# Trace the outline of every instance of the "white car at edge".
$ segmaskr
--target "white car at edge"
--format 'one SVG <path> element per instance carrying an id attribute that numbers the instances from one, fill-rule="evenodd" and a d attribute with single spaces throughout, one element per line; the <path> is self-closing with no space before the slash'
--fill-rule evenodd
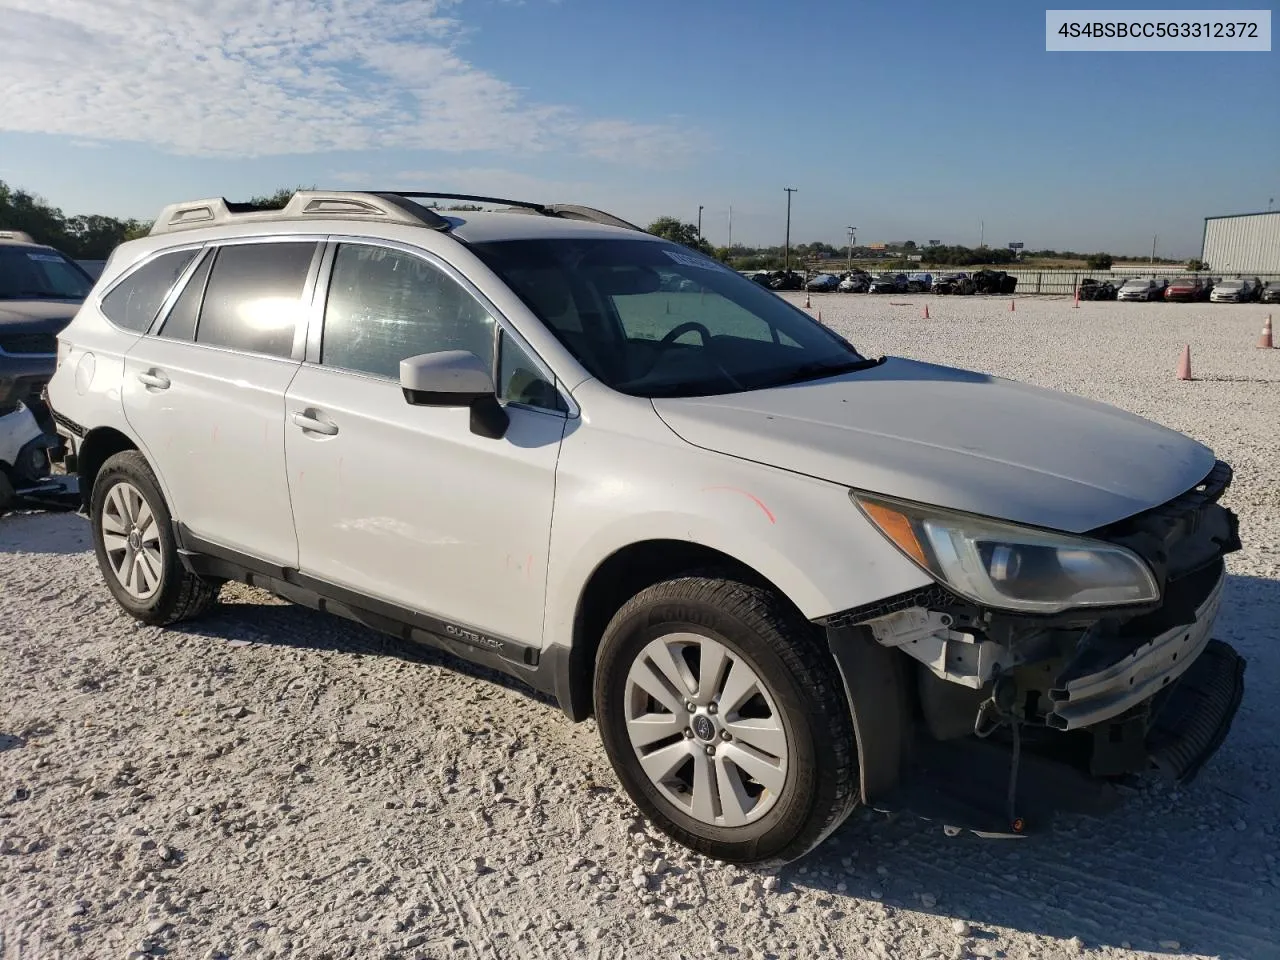
<path id="1" fill-rule="evenodd" d="M 122 608 L 144 623 L 166 624 L 212 611 L 221 583 L 234 578 L 505 671 L 552 695 L 571 719 L 596 716 L 613 769 L 642 812 L 675 839 L 722 860 L 776 864 L 804 855 L 863 802 L 929 812 L 916 785 L 938 767 L 921 759 L 979 748 L 998 762 L 966 766 L 1008 832 L 1024 829 L 1012 781 L 1025 748 L 1097 778 L 1158 768 L 1178 780 L 1192 777 L 1225 737 L 1243 689 L 1244 660 L 1210 635 L 1224 584 L 1224 555 L 1239 548 L 1234 515 L 1218 503 L 1232 474 L 1204 445 L 1106 405 L 962 370 L 894 358 L 870 358 L 788 302 L 724 266 L 588 207 L 509 203 L 508 210 L 440 214 L 417 201 L 435 195 L 306 191 L 275 211 L 205 200 L 167 206 L 148 237 L 119 246 L 60 343 L 49 398 L 84 495 L 103 578 Z"/>

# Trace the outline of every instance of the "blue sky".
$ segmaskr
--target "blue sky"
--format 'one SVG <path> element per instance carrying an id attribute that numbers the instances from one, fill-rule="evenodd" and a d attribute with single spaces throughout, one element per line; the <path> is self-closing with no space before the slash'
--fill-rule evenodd
<path id="1" fill-rule="evenodd" d="M 705 236 L 723 244 L 731 204 L 735 241 L 781 242 L 788 186 L 794 186 L 792 238 L 842 243 L 853 224 L 860 242 L 914 238 L 975 245 L 984 221 L 986 243 L 1145 254 L 1158 233 L 1160 254 L 1197 255 L 1204 215 L 1265 210 L 1280 186 L 1280 53 L 1046 53 L 1043 7 L 1022 2 L 919 2 L 908 7 L 837 2 L 550 0 L 98 0 L 0 0 L 0 179 L 39 193 L 65 210 L 150 218 L 168 201 L 214 195 L 241 198 L 299 182 L 327 187 L 442 189 L 594 204 L 641 223 L 666 213 L 694 221 L 701 203 Z"/>

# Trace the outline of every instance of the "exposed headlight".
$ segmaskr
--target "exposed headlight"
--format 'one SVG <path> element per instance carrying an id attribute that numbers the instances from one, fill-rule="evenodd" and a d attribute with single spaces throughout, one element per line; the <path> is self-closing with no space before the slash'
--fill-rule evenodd
<path id="1" fill-rule="evenodd" d="M 1134 553 L 1121 547 L 1093 540 L 947 511 L 942 509 L 851 491 L 851 498 L 873 525 L 897 548 L 936 579 L 960 595 L 982 605 L 1007 610 L 1047 614 L 1080 607 L 1104 607 L 1157 601 L 1161 593 L 1151 569 Z"/>

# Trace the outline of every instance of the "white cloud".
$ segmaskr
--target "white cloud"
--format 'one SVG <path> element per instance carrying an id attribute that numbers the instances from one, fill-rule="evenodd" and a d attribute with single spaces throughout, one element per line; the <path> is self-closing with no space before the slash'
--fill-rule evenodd
<path id="1" fill-rule="evenodd" d="M 0 89 L 5 90 L 0 130 L 60 134 L 85 139 L 141 142 L 180 155 L 241 157 L 397 148 L 436 151 L 484 151 L 509 154 L 555 151 L 632 164 L 660 165 L 684 159 L 704 141 L 672 125 L 588 118 L 569 106 L 537 103 L 510 83 L 465 61 L 454 46 L 465 31 L 454 0 L 0 0 Z"/>

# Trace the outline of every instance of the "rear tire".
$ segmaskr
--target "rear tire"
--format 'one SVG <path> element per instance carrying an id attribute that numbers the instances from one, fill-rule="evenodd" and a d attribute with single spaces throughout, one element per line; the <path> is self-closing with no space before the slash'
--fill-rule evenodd
<path id="1" fill-rule="evenodd" d="M 777 866 L 803 856 L 836 829 L 856 806 L 859 793 L 853 725 L 838 671 L 818 631 L 777 594 L 765 588 L 710 576 L 691 576 L 650 586 L 621 607 L 604 633 L 597 664 L 593 702 L 605 749 L 622 784 L 644 815 L 671 838 L 710 857 L 736 863 Z"/>
<path id="2" fill-rule="evenodd" d="M 215 604 L 222 584 L 188 572 L 179 557 L 170 514 L 150 466 L 140 452 L 131 450 L 115 454 L 104 463 L 94 482 L 90 503 L 90 517 L 95 553 L 106 584 L 121 607 L 138 621 L 153 625 L 165 625 L 193 618 L 206 612 Z"/>

